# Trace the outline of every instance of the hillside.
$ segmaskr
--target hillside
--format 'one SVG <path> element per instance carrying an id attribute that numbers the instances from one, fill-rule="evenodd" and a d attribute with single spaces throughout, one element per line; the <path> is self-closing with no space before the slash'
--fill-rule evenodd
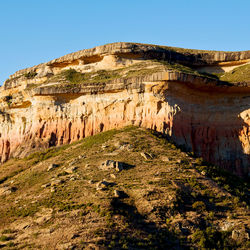
<path id="1" fill-rule="evenodd" d="M 250 64 L 249 64 L 242 66 L 238 67 L 235 69 L 231 70 L 231 71 L 221 75 L 220 78 L 221 80 L 231 82 L 250 82 Z"/>
<path id="2" fill-rule="evenodd" d="M 211 248 L 220 249 L 249 249 L 249 231 L 250 227 L 249 206 L 249 185 L 237 177 L 216 167 L 206 164 L 199 158 L 194 158 L 193 153 L 183 152 L 170 142 L 161 134 L 151 130 L 130 126 L 122 129 L 103 132 L 67 145 L 52 147 L 44 151 L 40 151 L 22 159 L 11 159 L 0 167 L 0 247 L 4 249 L 191 249 Z"/>

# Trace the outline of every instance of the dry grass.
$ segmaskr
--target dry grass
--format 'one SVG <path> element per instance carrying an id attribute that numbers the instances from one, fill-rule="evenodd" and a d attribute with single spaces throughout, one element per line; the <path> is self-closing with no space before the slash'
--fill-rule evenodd
<path id="1" fill-rule="evenodd" d="M 234 247 L 246 247 L 246 241 L 236 242 L 230 239 L 231 229 L 240 227 L 244 224 L 249 227 L 249 219 L 247 204 L 231 190 L 227 191 L 213 180 L 200 174 L 205 168 L 200 160 L 194 158 L 178 149 L 159 135 L 143 129 L 132 127 L 128 127 L 121 130 L 111 130 L 67 146 L 33 155 L 26 159 L 9 161 L 0 168 L 1 187 L 7 186 L 16 187 L 16 190 L 9 194 L 0 196 L 1 207 L 0 212 L 0 232 L 3 240 L 0 244 L 14 249 L 29 248 L 48 248 L 53 249 L 72 245 L 82 249 L 88 246 L 103 246 L 104 248 L 165 249 L 187 246 L 199 247 L 204 237 L 208 235 L 218 235 L 218 241 L 205 241 L 206 246 L 214 246 L 214 244 L 230 244 Z M 105 171 L 99 169 L 100 162 L 109 159 L 127 163 L 129 167 L 120 172 L 113 170 Z M 104 179 L 114 184 L 103 191 L 96 191 L 96 183 Z M 55 191 L 51 192 L 51 187 L 40 187 L 46 183 L 50 183 L 52 178 L 63 181 L 54 187 Z M 219 228 L 226 222 L 234 225 L 226 230 L 230 238 L 224 238 L 224 233 Z M 65 171 L 73 161 L 77 169 L 74 173 L 68 175 Z M 122 191 L 127 195 L 124 199 L 114 198 L 114 190 Z M 146 152 L 151 154 L 154 158 L 146 160 L 141 156 L 141 152 Z M 60 164 L 57 168 L 47 172 L 47 167 L 52 163 Z M 192 167 L 190 163 L 196 163 L 197 167 Z M 109 174 L 114 174 L 116 178 L 112 178 Z"/>
<path id="2" fill-rule="evenodd" d="M 220 77 L 220 80 L 230 82 L 250 82 L 250 64 L 245 65 L 241 66 L 240 66 L 236 68 L 231 71 L 224 74 Z"/>

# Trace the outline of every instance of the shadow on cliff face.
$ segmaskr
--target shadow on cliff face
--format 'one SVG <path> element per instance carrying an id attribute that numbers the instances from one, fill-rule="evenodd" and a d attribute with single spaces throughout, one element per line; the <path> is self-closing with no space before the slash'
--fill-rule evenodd
<path id="1" fill-rule="evenodd" d="M 195 90 L 191 93 L 192 99 L 187 96 L 189 93 L 174 93 L 169 94 L 169 91 L 164 93 L 166 102 L 173 107 L 178 106 L 178 111 L 173 115 L 172 128 L 165 124 L 163 127 L 163 134 L 169 130 L 172 132 L 168 135 L 169 139 L 186 150 L 194 152 L 195 156 L 202 157 L 206 161 L 210 163 L 215 164 L 242 177 L 248 178 L 250 162 L 250 155 L 245 153 L 249 145 L 249 125 L 240 117 L 240 113 L 250 109 L 250 102 L 246 101 L 250 99 L 246 92 L 245 96 L 241 93 L 239 96 L 225 93 L 217 95 L 215 87 L 206 95 L 200 91 Z M 189 92 L 194 90 L 185 85 L 184 92 L 189 88 Z M 191 101 L 196 99 L 201 101 L 195 102 Z M 172 83 L 180 85 L 182 83 Z M 202 93 L 201 97 L 198 93 Z"/>

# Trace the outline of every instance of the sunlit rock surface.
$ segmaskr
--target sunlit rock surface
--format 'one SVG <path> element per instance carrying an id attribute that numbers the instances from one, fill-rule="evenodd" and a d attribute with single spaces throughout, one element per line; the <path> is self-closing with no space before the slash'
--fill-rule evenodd
<path id="1" fill-rule="evenodd" d="M 127 43 L 114 43 L 70 54 L 43 64 L 19 71 L 12 75 L 3 85 L 0 94 L 0 142 L 1 162 L 5 161 L 11 157 L 23 157 L 32 152 L 45 148 L 66 144 L 103 131 L 132 124 L 156 130 L 165 134 L 177 144 L 182 146 L 208 161 L 230 170 L 241 176 L 247 176 L 250 168 L 250 85 L 248 81 L 230 83 L 221 81 L 206 74 L 226 72 L 241 66 L 250 63 L 250 51 L 238 52 L 223 52 L 188 50 L 161 46 Z M 57 76 L 70 69 L 88 75 L 90 79 L 73 83 Z M 94 80 L 97 75 L 107 71 L 114 71 L 120 73 L 114 77 Z M 157 62 L 167 62 L 160 67 Z M 174 64 L 185 65 L 182 69 Z M 191 70 L 186 70 L 186 65 Z"/>

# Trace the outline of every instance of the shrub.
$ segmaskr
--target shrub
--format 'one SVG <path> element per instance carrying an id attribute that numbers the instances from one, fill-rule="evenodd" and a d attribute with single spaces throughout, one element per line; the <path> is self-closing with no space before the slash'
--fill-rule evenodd
<path id="1" fill-rule="evenodd" d="M 10 234 L 15 232 L 15 230 L 10 229 L 6 229 L 2 231 L 2 234 Z"/>
<path id="2" fill-rule="evenodd" d="M 116 78 L 120 75 L 115 71 L 98 70 L 95 74 L 91 73 L 84 73 L 78 72 L 74 69 L 70 69 L 63 72 L 63 75 L 67 81 L 73 84 L 80 84 L 86 82 L 105 82 Z"/>
<path id="3" fill-rule="evenodd" d="M 206 206 L 204 202 L 202 201 L 197 201 L 193 203 L 192 208 L 200 212 L 205 211 L 206 210 Z"/>
<path id="4" fill-rule="evenodd" d="M 10 247 L 14 247 L 15 245 L 15 243 L 11 241 L 7 243 L 7 246 Z"/>
<path id="5" fill-rule="evenodd" d="M 0 241 L 5 242 L 3 241 L 8 241 L 13 239 L 13 237 L 9 236 L 2 235 L 0 238 Z"/>
<path id="6" fill-rule="evenodd" d="M 83 74 L 79 72 L 78 72 L 74 69 L 68 69 L 70 70 L 66 70 L 64 73 L 65 79 L 71 83 L 75 83 L 74 84 L 82 82 L 84 80 L 86 80 L 85 75 L 86 74 Z"/>
<path id="7" fill-rule="evenodd" d="M 23 75 L 28 79 L 31 79 L 35 77 L 37 74 L 35 71 L 31 71 Z"/>
<path id="8" fill-rule="evenodd" d="M 234 243 L 229 241 L 230 233 L 229 231 L 223 232 L 218 231 L 211 227 L 208 227 L 203 231 L 199 229 L 192 235 L 192 242 L 197 244 L 201 249 L 232 249 L 232 244 Z"/>
<path id="9" fill-rule="evenodd" d="M 249 204 L 249 197 L 248 199 L 249 191 L 249 182 L 247 179 L 245 180 L 219 167 L 213 165 L 207 164 L 208 165 L 196 166 L 196 169 L 200 172 L 205 171 L 207 176 L 212 179 L 220 186 L 226 189 L 227 191 L 236 196 L 239 197 L 239 201 L 245 201 L 248 206 Z M 199 161 L 202 161 L 200 157 Z M 195 160 L 198 161 L 198 159 Z"/>
<path id="10" fill-rule="evenodd" d="M 206 217 L 208 220 L 213 220 L 215 217 L 215 213 L 212 211 L 210 211 Z"/>

